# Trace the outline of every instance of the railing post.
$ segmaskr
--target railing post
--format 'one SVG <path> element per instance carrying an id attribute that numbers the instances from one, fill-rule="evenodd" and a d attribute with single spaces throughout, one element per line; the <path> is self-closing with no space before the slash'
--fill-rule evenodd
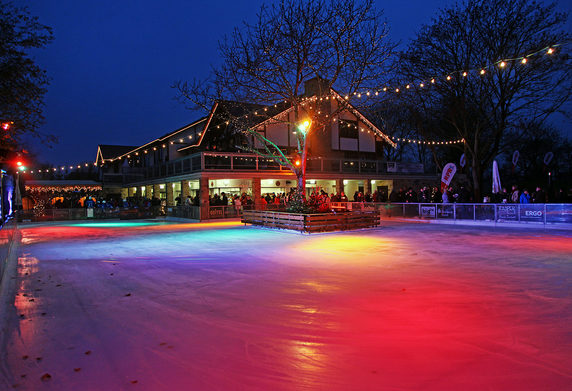
<path id="1" fill-rule="evenodd" d="M 476 221 L 476 204 L 473 204 L 473 220 Z"/>
<path id="2" fill-rule="evenodd" d="M 455 223 L 456 221 L 456 203 L 453 203 L 453 219 Z"/>
<path id="3" fill-rule="evenodd" d="M 544 203 L 544 226 L 546 226 L 547 222 L 546 207 L 546 203 Z"/>
<path id="4" fill-rule="evenodd" d="M 497 209 L 498 205 L 496 204 L 494 204 L 494 219 L 496 225 L 497 222 Z"/>
<path id="5" fill-rule="evenodd" d="M 259 169 L 259 160 L 258 156 L 255 156 L 255 160 L 256 164 L 255 163 L 256 171 L 260 170 Z"/>

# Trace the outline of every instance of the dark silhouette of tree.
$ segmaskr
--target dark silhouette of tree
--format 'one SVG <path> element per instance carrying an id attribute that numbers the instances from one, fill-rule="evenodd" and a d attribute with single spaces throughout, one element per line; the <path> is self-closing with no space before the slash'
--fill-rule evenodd
<path id="1" fill-rule="evenodd" d="M 400 72 L 402 78 L 412 83 L 412 88 L 401 94 L 401 103 L 419 119 L 419 133 L 451 139 L 464 138 L 465 143 L 457 146 L 459 156 L 464 152 L 470 169 L 476 199 L 480 199 L 483 186 L 483 174 L 498 154 L 510 148 L 514 138 L 504 136 L 524 131 L 518 127 L 524 121 L 541 122 L 561 108 L 570 98 L 572 87 L 572 69 L 566 45 L 571 40 L 564 27 L 567 15 L 557 12 L 554 4 L 546 5 L 525 0 L 470 0 L 442 11 L 437 19 L 430 25 L 422 27 L 405 53 L 401 55 Z"/>
<path id="2" fill-rule="evenodd" d="M 388 29 L 373 5 L 373 0 L 281 0 L 275 5 L 261 7 L 255 22 L 234 30 L 231 36 L 220 42 L 219 48 L 222 64 L 214 68 L 210 79 L 176 84 L 181 96 L 191 103 L 192 108 L 202 107 L 208 111 L 214 101 L 228 103 L 246 102 L 257 105 L 258 109 L 248 109 L 248 120 L 244 110 L 227 110 L 241 113 L 240 117 L 230 115 L 224 120 L 231 132 L 242 132 L 250 142 L 246 149 L 271 159 L 288 168 L 297 176 L 299 195 L 304 195 L 306 164 L 308 153 L 308 138 L 315 137 L 329 125 L 339 112 L 347 108 L 350 97 L 365 89 L 378 89 L 383 83 L 388 66 L 388 60 L 394 47 L 387 40 Z M 297 145 L 295 157 L 288 155 L 256 130 L 255 126 L 264 120 L 287 123 L 290 129 L 296 132 Z M 289 117 L 272 117 L 284 109 L 294 114 Z M 330 94 L 333 87 L 345 95 L 339 96 Z M 312 79 L 312 91 L 303 91 Z"/>
<path id="3" fill-rule="evenodd" d="M 0 122 L 7 125 L 1 130 L 2 134 L 0 145 L 2 149 L 13 147 L 20 141 L 20 136 L 26 134 L 40 137 L 44 140 L 50 140 L 49 136 L 43 136 L 38 132 L 38 128 L 42 121 L 43 98 L 48 84 L 48 79 L 45 72 L 30 58 L 29 53 L 31 49 L 42 48 L 53 40 L 51 28 L 40 24 L 37 17 L 31 16 L 26 8 L 17 7 L 10 3 L 0 2 Z"/>

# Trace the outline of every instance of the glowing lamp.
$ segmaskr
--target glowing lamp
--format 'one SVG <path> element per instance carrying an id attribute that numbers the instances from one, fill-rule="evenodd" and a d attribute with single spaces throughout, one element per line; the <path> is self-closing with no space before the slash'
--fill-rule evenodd
<path id="1" fill-rule="evenodd" d="M 300 166 L 301 165 L 301 161 L 300 160 L 296 160 L 295 163 L 296 166 Z"/>
<path id="2" fill-rule="evenodd" d="M 308 132 L 310 125 L 310 121 L 307 120 L 305 121 L 299 125 L 298 126 L 298 130 L 304 134 L 305 134 Z"/>
<path id="3" fill-rule="evenodd" d="M 547 50 L 547 54 L 553 54 L 554 50 L 551 48 L 550 48 Z"/>
<path id="4" fill-rule="evenodd" d="M 502 61 L 502 63 L 501 61 L 499 65 L 502 69 L 503 68 L 506 66 L 506 62 Z"/>

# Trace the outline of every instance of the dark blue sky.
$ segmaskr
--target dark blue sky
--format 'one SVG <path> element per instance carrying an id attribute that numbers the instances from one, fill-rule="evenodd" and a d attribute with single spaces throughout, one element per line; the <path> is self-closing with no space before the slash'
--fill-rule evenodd
<path id="1" fill-rule="evenodd" d="M 46 48 L 34 53 L 35 58 L 52 79 L 46 98 L 45 116 L 46 122 L 41 131 L 58 136 L 59 142 L 50 149 L 36 142 L 31 149 L 40 155 L 42 161 L 60 165 L 94 161 L 98 144 L 140 145 L 190 122 L 198 116 L 173 99 L 177 93 L 170 87 L 174 81 L 207 76 L 210 64 L 217 62 L 217 41 L 246 19 L 252 18 L 263 2 L 262 0 L 206 1 L 173 0 L 163 1 L 137 0 L 105 0 L 93 1 L 63 0 L 42 1 L 22 0 L 17 3 L 27 5 L 32 14 L 40 17 L 40 22 L 54 28 L 55 41 Z M 452 0 L 387 0 L 377 2 L 378 8 L 383 9 L 391 30 L 391 39 L 407 42 L 422 24 L 429 23 L 439 9 L 454 3 Z M 569 12 L 572 8 L 568 1 L 561 0 L 562 9 Z M 571 127 L 569 122 L 563 127 Z"/>

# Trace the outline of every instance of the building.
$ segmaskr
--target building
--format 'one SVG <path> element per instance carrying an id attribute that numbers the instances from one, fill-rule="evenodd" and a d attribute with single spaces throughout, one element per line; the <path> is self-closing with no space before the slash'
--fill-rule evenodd
<path id="1" fill-rule="evenodd" d="M 209 196 L 216 194 L 251 194 L 256 204 L 264 193 L 287 193 L 296 186 L 296 178 L 292 172 L 269 158 L 246 152 L 240 147 L 246 145 L 261 148 L 260 144 L 240 132 L 240 126 L 249 126 L 262 134 L 276 145 L 288 156 L 296 152 L 296 139 L 293 135 L 293 108 L 284 102 L 265 106 L 226 101 L 215 103 L 209 114 L 183 127 L 138 147 L 99 146 L 96 163 L 101 167 L 101 180 L 107 193 L 121 193 L 122 197 L 137 196 L 161 198 L 168 207 L 174 205 L 176 197 L 199 197 L 201 218 L 209 216 Z M 394 187 L 417 186 L 436 183 L 436 176 L 423 174 L 423 165 L 388 162 L 381 159 L 383 149 L 394 142 L 353 106 L 331 89 L 325 94 L 319 92 L 319 81 L 313 79 L 306 83 L 303 99 L 307 104 L 320 105 L 320 109 L 328 113 L 336 113 L 331 122 L 318 132 L 309 135 L 306 186 L 308 193 L 317 188 L 325 190 L 329 193 L 345 192 L 351 200 L 356 190 L 364 193 L 377 191 L 387 197 Z"/>

